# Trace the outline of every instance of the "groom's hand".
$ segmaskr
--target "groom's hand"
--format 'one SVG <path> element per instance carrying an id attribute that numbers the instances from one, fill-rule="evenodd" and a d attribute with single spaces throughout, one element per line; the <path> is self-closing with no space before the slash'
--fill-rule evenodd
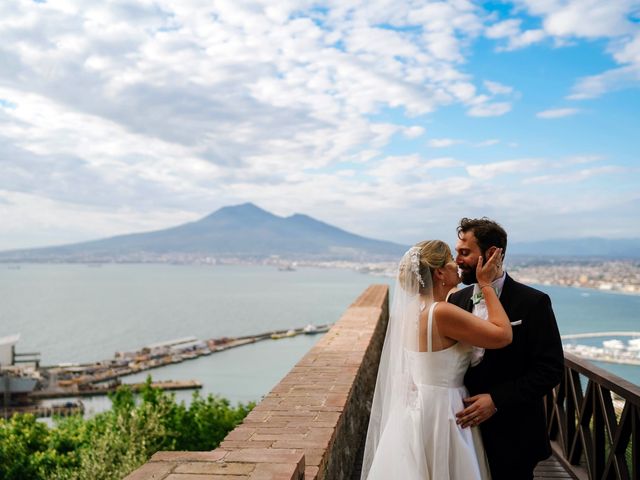
<path id="1" fill-rule="evenodd" d="M 476 426 L 485 421 L 496 413 L 497 410 L 490 395 L 491 394 L 481 394 L 466 398 L 463 400 L 467 407 L 456 415 L 458 424 L 463 428 L 474 426 Z"/>

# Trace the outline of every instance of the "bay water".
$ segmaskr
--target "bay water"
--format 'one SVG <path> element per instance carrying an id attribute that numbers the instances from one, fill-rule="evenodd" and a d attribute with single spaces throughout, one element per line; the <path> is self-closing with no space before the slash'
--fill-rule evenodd
<path id="1" fill-rule="evenodd" d="M 0 266 L 0 336 L 21 333 L 16 352 L 40 352 L 43 366 L 67 362 L 89 362 L 112 358 L 116 351 L 132 351 L 153 343 L 191 336 L 203 339 L 256 334 L 265 332 L 334 322 L 368 285 L 376 283 L 392 283 L 392 278 L 367 275 L 346 269 L 305 267 L 283 272 L 272 266 L 218 266 L 115 264 L 96 266 L 76 264 L 24 264 L 19 266 Z M 264 341 L 123 378 L 126 383 L 143 381 L 149 373 L 157 380 L 169 379 L 180 380 L 196 379 L 203 383 L 202 394 L 215 393 L 235 402 L 259 401 L 319 339 L 320 335 L 302 335 L 291 338 Z M 640 329 L 640 297 L 589 290 L 544 285 L 536 286 L 550 295 L 562 334 Z M 597 363 L 602 367 L 636 384 L 640 384 L 640 367 Z M 102 396 L 85 401 L 88 414 L 108 408 L 108 400 Z M 188 401 L 190 392 L 179 392 L 176 397 Z M 579 342 L 595 344 L 603 338 Z"/>

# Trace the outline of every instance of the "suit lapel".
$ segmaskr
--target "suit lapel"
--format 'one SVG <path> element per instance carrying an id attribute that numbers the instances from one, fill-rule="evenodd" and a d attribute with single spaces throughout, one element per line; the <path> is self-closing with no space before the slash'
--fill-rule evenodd
<path id="1" fill-rule="evenodd" d="M 509 308 L 511 304 L 513 287 L 515 282 L 507 273 L 500 296 L 500 300 L 507 314 L 509 315 Z M 474 289 L 473 285 L 471 285 L 458 292 L 459 297 L 459 301 L 454 303 L 471 313 L 473 310 L 472 296 Z"/>
<path id="2" fill-rule="evenodd" d="M 456 304 L 460 307 L 468 311 L 468 312 L 472 312 L 473 308 L 473 303 L 471 298 L 473 293 L 473 286 L 470 286 L 460 291 L 460 301 Z"/>
<path id="3" fill-rule="evenodd" d="M 500 301 L 503 306 L 508 316 L 511 303 L 512 297 L 512 292 L 515 281 L 507 274 L 506 275 L 505 280 L 503 286 L 500 296 Z"/>

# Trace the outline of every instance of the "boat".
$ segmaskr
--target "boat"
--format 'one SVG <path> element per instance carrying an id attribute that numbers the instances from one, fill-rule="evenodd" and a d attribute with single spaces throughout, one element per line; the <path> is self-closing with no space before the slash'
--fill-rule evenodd
<path id="1" fill-rule="evenodd" d="M 4 393 L 5 392 L 11 394 L 24 394 L 32 392 L 38 384 L 38 378 L 25 372 L 18 372 L 2 369 L 4 370 L 0 370 L 0 391 Z"/>
<path id="2" fill-rule="evenodd" d="M 627 349 L 630 350 L 636 351 L 640 351 L 640 338 L 635 338 L 628 341 L 628 345 Z"/>
<path id="3" fill-rule="evenodd" d="M 311 334 L 324 333 L 328 331 L 329 330 L 329 326 L 328 325 L 316 326 L 317 325 L 308 324 L 307 326 L 303 328 L 303 333 L 306 334 Z"/>
<path id="4" fill-rule="evenodd" d="M 20 338 L 20 334 L 15 334 L 0 338 L 0 391 L 6 396 L 28 394 L 34 390 L 39 382 L 40 376 L 37 368 L 38 360 L 33 360 L 37 367 L 26 365 L 16 365 L 16 357 L 23 356 L 15 353 L 15 346 Z M 39 354 L 23 354 L 23 355 L 34 356 Z"/>
<path id="5" fill-rule="evenodd" d="M 280 265 L 278 268 L 279 271 L 296 271 L 296 267 L 295 269 L 296 264 L 294 263 L 287 263 L 289 264 Z"/>
<path id="6" fill-rule="evenodd" d="M 607 349 L 611 350 L 620 351 L 625 349 L 625 347 L 622 341 L 615 339 L 610 339 L 612 340 L 607 340 L 602 342 L 604 348 Z"/>
<path id="7" fill-rule="evenodd" d="M 283 333 L 273 333 L 271 336 L 272 339 L 277 339 L 291 337 L 292 337 L 298 334 L 297 333 L 295 329 L 290 329 Z"/>

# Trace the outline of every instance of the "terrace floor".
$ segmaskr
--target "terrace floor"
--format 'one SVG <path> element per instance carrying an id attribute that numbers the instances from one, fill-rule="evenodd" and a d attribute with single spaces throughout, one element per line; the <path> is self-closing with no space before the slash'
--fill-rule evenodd
<path id="1" fill-rule="evenodd" d="M 576 479 L 573 475 L 567 471 L 553 454 L 550 458 L 539 463 L 534 471 L 534 480 L 555 479 Z M 360 480 L 362 463 L 363 447 L 362 445 L 357 455 L 356 463 L 350 480 Z"/>

